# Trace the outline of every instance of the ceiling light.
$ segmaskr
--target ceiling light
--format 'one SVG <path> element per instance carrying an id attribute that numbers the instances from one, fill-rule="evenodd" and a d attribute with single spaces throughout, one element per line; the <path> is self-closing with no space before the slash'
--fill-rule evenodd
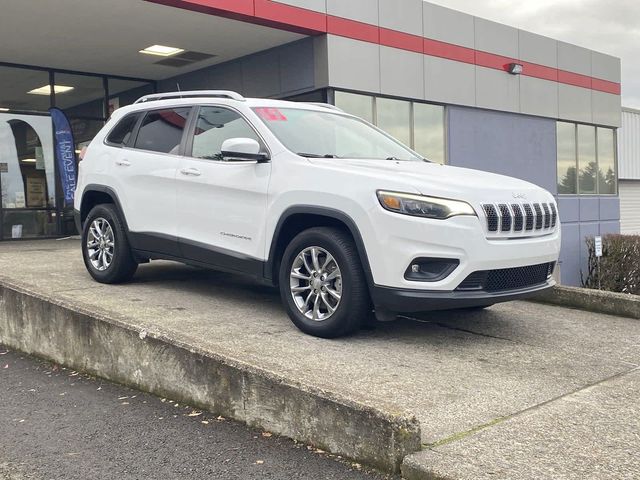
<path id="1" fill-rule="evenodd" d="M 36 163 L 36 159 L 32 158 L 28 158 L 30 159 L 22 159 L 21 162 L 26 163 Z"/>
<path id="2" fill-rule="evenodd" d="M 1 107 L 0 108 L 0 112 L 5 112 L 9 111 L 9 108 Z"/>
<path id="3" fill-rule="evenodd" d="M 50 95 L 51 89 L 51 85 L 47 85 L 34 89 L 26 93 L 32 94 L 39 95 Z M 69 92 L 75 88 L 71 86 L 58 85 L 54 85 L 54 91 L 56 94 Z"/>
<path id="4" fill-rule="evenodd" d="M 173 47 L 161 45 L 153 45 L 139 51 L 141 53 L 165 57 L 173 56 L 179 53 L 184 52 L 184 49 Z"/>

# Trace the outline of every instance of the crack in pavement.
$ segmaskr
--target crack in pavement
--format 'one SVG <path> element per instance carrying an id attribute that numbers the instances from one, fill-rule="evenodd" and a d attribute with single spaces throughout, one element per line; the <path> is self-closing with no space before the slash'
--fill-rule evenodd
<path id="1" fill-rule="evenodd" d="M 498 417 L 488 422 L 476 426 L 468 430 L 456 433 L 435 442 L 422 445 L 423 449 L 427 449 L 435 451 L 434 449 L 471 436 L 478 432 L 502 423 L 506 421 L 520 416 L 532 411 L 534 411 L 554 402 L 573 395 L 591 388 L 636 372 L 640 371 L 640 367 L 636 367 L 613 375 L 571 391 L 526 408 L 508 415 Z"/>

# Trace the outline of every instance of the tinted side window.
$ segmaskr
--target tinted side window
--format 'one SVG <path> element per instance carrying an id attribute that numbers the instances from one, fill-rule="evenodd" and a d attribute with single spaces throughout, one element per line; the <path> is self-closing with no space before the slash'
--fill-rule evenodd
<path id="1" fill-rule="evenodd" d="M 147 113 L 140 127 L 135 144 L 135 148 L 165 153 L 177 154 L 190 110 L 190 106 L 181 108 L 167 109 L 151 111 Z"/>
<path id="2" fill-rule="evenodd" d="M 196 158 L 205 158 L 218 160 L 222 160 L 221 149 L 222 144 L 226 139 L 237 138 L 250 138 L 262 143 L 256 133 L 241 115 L 236 112 L 224 108 L 214 107 L 203 107 L 200 109 L 193 142 L 192 156 Z"/>
<path id="3" fill-rule="evenodd" d="M 123 145 L 127 144 L 132 134 L 136 124 L 139 118 L 139 114 L 135 113 L 127 116 L 120 121 L 110 133 L 107 138 L 107 142 L 116 145 Z"/>

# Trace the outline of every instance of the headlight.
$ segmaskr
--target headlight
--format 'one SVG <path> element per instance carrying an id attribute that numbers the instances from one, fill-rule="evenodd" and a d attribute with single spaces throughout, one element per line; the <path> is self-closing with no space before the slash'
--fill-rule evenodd
<path id="1" fill-rule="evenodd" d="M 414 216 L 436 219 L 445 219 L 459 215 L 471 215 L 476 216 L 474 209 L 467 203 L 462 201 L 433 197 L 403 193 L 384 191 L 377 191 L 377 195 L 381 205 L 387 210 L 398 213 Z"/>

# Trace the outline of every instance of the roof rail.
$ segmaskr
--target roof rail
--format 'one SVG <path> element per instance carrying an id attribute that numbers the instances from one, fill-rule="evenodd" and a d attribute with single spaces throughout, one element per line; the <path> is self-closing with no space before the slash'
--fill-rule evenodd
<path id="1" fill-rule="evenodd" d="M 308 104 L 316 106 L 323 107 L 338 111 L 344 113 L 344 111 L 340 108 L 334 105 L 328 103 L 316 102 L 307 102 Z"/>
<path id="2" fill-rule="evenodd" d="M 196 91 L 168 92 L 145 95 L 134 102 L 134 104 L 150 102 L 151 101 L 156 101 L 173 98 L 200 98 L 204 97 L 225 98 L 240 101 L 245 101 L 244 97 L 236 92 L 225 90 L 198 90 Z"/>

